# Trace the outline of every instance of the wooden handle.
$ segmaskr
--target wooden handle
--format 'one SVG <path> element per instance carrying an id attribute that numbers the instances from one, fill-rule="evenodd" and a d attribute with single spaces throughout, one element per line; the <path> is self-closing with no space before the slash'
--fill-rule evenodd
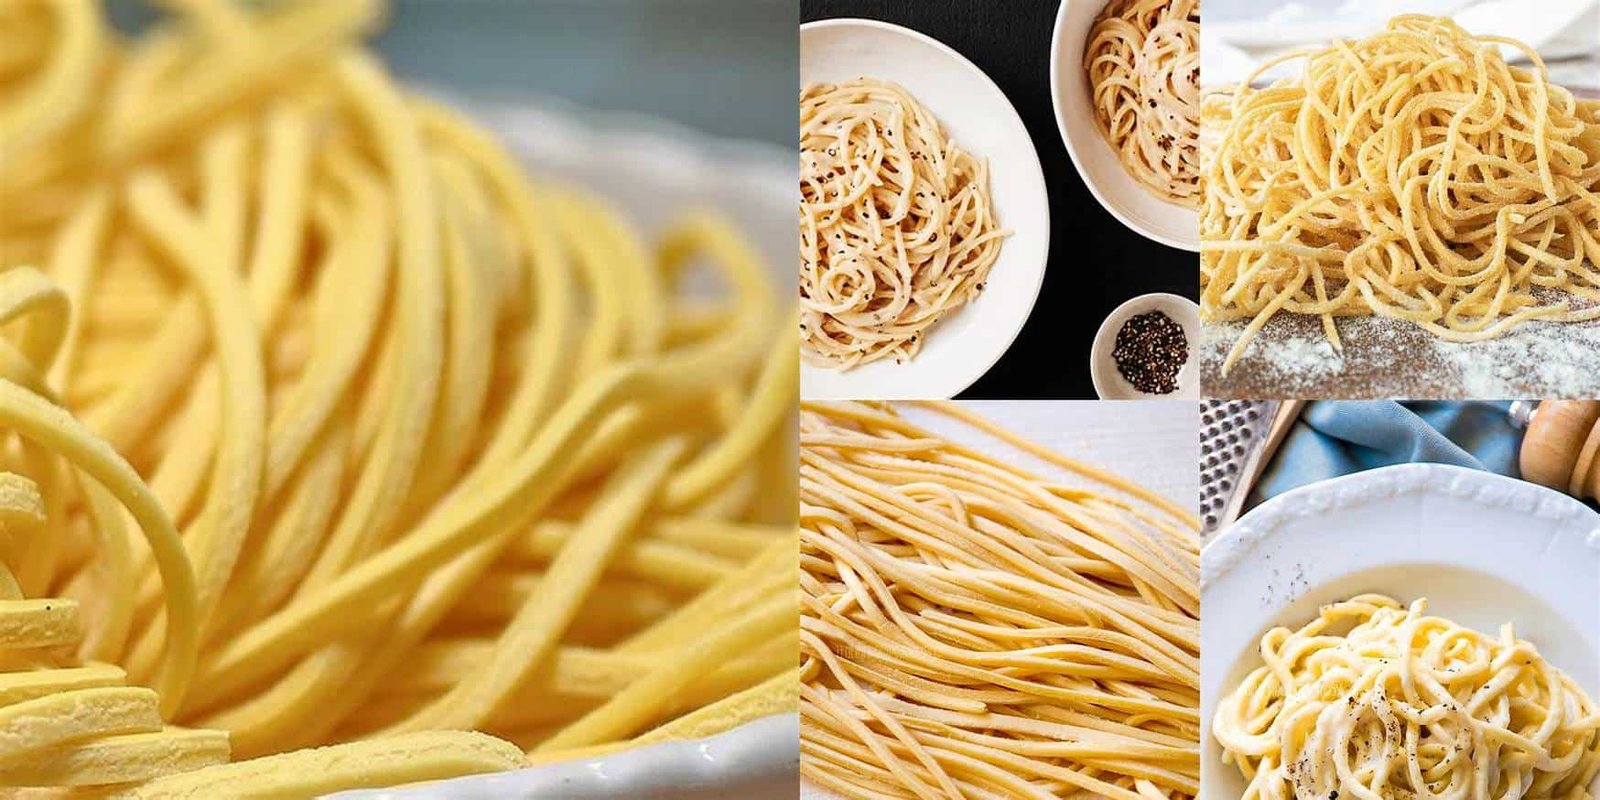
<path id="1" fill-rule="evenodd" d="M 1542 402 L 1529 425 L 1520 450 L 1521 475 L 1524 479 L 1565 492 L 1571 492 L 1574 480 L 1582 482 L 1585 476 L 1573 474 L 1583 448 L 1600 417 L 1600 401 L 1590 400 L 1546 401 Z"/>

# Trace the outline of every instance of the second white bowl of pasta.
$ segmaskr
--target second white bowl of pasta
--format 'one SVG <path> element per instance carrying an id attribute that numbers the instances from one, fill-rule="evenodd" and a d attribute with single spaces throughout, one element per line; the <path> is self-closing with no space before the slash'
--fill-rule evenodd
<path id="1" fill-rule="evenodd" d="M 1052 100 L 1059 132 L 1081 178 L 1100 204 L 1123 224 L 1147 238 L 1172 247 L 1199 252 L 1198 81 L 1198 0 L 1061 0 L 1051 44 L 1050 71 Z"/>

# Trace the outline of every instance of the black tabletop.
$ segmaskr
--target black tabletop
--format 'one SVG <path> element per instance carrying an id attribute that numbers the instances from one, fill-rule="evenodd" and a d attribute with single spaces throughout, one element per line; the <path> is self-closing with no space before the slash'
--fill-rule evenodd
<path id="1" fill-rule="evenodd" d="M 1076 171 L 1056 126 L 1050 90 L 1049 60 L 1057 3 L 1052 0 L 951 0 L 943 3 L 918 0 L 801 0 L 801 21 L 843 17 L 861 17 L 889 21 L 924 33 L 958 50 L 991 77 L 1015 106 L 1031 136 L 1041 162 L 1048 189 L 1052 222 L 1049 263 L 1040 295 L 1027 324 L 1004 357 L 960 397 L 994 399 L 1095 398 L 1088 368 L 1089 351 L 1099 323 L 1121 302 L 1147 292 L 1169 292 L 1195 298 L 1198 294 L 1198 260 L 1195 254 L 1150 241 L 1120 223 L 1099 205 Z"/>

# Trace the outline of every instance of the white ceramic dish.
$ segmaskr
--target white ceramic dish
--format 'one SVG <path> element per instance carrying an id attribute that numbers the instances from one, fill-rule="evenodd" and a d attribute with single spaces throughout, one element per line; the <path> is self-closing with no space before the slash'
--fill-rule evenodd
<path id="1" fill-rule="evenodd" d="M 1100 399 L 1199 399 L 1200 393 L 1197 344 L 1201 330 L 1197 303 L 1181 296 L 1167 293 L 1154 293 L 1138 296 L 1126 301 L 1111 312 L 1099 327 L 1091 349 L 1090 370 L 1092 382 Z M 1129 318 L 1151 311 L 1161 311 L 1180 325 L 1188 342 L 1189 358 L 1178 373 L 1178 391 L 1167 395 L 1153 395 L 1139 391 L 1120 374 L 1112 356 L 1118 331 Z"/>
<path id="2" fill-rule="evenodd" d="M 659 119 L 626 113 L 589 111 L 552 97 L 537 97 L 497 103 L 448 98 L 495 131 L 526 163 L 535 178 L 568 180 L 603 195 L 631 220 L 652 230 L 695 208 L 713 208 L 729 217 L 774 273 L 779 302 L 793 302 L 796 279 L 794 260 L 794 151 L 760 143 L 718 140 Z M 607 757 L 435 783 L 409 789 L 340 794 L 339 798 L 571 798 L 575 800 L 620 800 L 645 797 L 661 800 L 685 800 L 731 796 L 772 797 L 785 788 L 792 793 L 797 778 L 798 716 L 791 714 L 768 717 L 717 737 L 626 751 Z"/>
<path id="3" fill-rule="evenodd" d="M 705 740 L 658 744 L 611 756 L 404 788 L 343 792 L 328 796 L 328 800 L 543 800 L 550 797 L 565 800 L 620 800 L 647 797 L 651 800 L 703 800 L 714 797 L 775 797 L 794 792 L 798 767 L 799 726 L 797 714 L 768 717 Z M 772 758 L 777 751 L 787 753 L 786 759 Z"/>
<path id="4" fill-rule="evenodd" d="M 1050 219 L 1045 182 L 1034 145 L 1018 114 L 999 88 L 978 68 L 954 50 L 923 34 L 882 21 L 834 18 L 801 26 L 801 84 L 839 81 L 868 75 L 901 84 L 937 117 L 953 142 L 977 157 L 988 159 L 991 191 L 998 223 L 1009 231 L 983 292 L 974 302 L 954 312 L 929 332 L 919 355 L 905 364 L 881 361 L 844 372 L 803 364 L 800 387 L 804 398 L 946 398 L 954 396 L 982 376 L 1007 351 L 1032 311 L 1047 263 Z"/>
<path id="5" fill-rule="evenodd" d="M 1104 140 L 1095 122 L 1087 76 L 1082 67 L 1084 49 L 1092 23 L 1105 4 L 1105 0 L 1061 0 L 1052 38 L 1050 63 L 1052 100 L 1059 131 L 1078 172 L 1099 203 L 1123 224 L 1153 241 L 1191 251 L 1199 251 L 1199 212 L 1164 200 L 1147 190 L 1127 173 L 1112 147 Z"/>
<path id="6" fill-rule="evenodd" d="M 1208 732 L 1216 704 L 1258 662 L 1257 643 L 1262 633 L 1277 625 L 1299 626 L 1314 616 L 1318 605 L 1363 592 L 1384 592 L 1404 602 L 1427 596 L 1430 612 L 1490 633 L 1506 622 L 1594 696 L 1600 687 L 1600 516 L 1573 498 L 1527 482 L 1452 466 L 1410 463 L 1341 477 L 1300 488 L 1263 503 L 1209 543 L 1202 554 L 1202 797 L 1211 800 L 1240 797 L 1244 784 L 1234 766 L 1222 764 L 1220 749 Z"/>

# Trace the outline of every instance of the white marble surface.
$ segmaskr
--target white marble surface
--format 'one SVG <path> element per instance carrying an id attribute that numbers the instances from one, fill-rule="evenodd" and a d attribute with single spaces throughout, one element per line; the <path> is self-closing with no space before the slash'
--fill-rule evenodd
<path id="1" fill-rule="evenodd" d="M 1190 508 L 1198 503 L 1198 403 L 1185 401 L 965 401 L 961 404 L 1033 442 L 1050 447 L 1063 454 L 1123 476 Z M 1083 482 L 1066 471 L 1019 451 L 933 411 L 909 405 L 900 408 L 902 415 L 950 439 L 1005 458 L 1026 469 L 1070 483 Z"/>

